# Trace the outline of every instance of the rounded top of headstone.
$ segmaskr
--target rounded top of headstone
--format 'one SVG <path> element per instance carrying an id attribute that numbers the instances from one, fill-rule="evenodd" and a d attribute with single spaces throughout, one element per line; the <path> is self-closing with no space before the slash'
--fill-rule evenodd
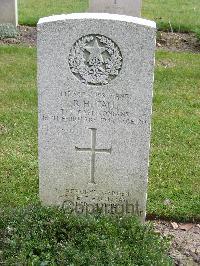
<path id="1" fill-rule="evenodd" d="M 112 20 L 125 22 L 132 23 L 149 27 L 154 28 L 156 28 L 156 23 L 153 21 L 131 16 L 114 14 L 102 13 L 74 13 L 70 14 L 65 14 L 52 16 L 41 18 L 38 23 L 38 24 L 49 23 L 58 21 L 71 20 L 79 19 L 90 20 Z"/>

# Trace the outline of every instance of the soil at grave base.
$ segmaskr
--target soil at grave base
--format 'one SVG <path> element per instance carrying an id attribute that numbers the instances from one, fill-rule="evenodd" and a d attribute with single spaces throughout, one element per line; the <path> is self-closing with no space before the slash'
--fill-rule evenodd
<path id="1" fill-rule="evenodd" d="M 189 52 L 196 53 L 200 53 L 200 43 L 197 39 L 194 34 L 190 33 L 176 33 L 158 32 L 157 39 L 157 49 L 164 49 L 170 51 Z M 1 40 L 0 41 L 0 45 L 6 44 L 9 45 L 19 44 L 26 45 L 32 47 L 36 46 L 37 35 L 36 28 L 34 27 L 23 26 L 19 26 L 18 28 L 19 32 L 19 36 L 16 38 L 9 38 Z"/>
<path id="2" fill-rule="evenodd" d="M 159 233 L 164 236 L 168 238 L 170 238 L 171 244 L 170 250 L 169 253 L 170 256 L 173 260 L 175 265 L 180 266 L 196 266 L 200 265 L 200 224 L 193 224 L 189 223 L 185 224 L 180 224 L 175 222 L 171 222 L 161 221 L 157 220 L 159 221 L 153 221 L 155 232 Z"/>
<path id="3" fill-rule="evenodd" d="M 162 32 L 158 32 L 157 39 L 157 49 L 164 49 L 170 51 L 185 52 L 200 53 L 200 41 L 196 38 L 195 34 L 191 33 L 178 33 Z"/>

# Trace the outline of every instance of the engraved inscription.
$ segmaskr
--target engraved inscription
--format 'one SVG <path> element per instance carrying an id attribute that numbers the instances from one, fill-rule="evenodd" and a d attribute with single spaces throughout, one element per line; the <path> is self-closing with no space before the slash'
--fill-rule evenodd
<path id="1" fill-rule="evenodd" d="M 62 200 L 61 201 L 61 206 L 65 209 L 71 213 L 83 213 L 88 214 L 95 213 L 110 214 L 135 215 L 139 216 L 139 217 L 143 215 L 143 211 L 138 200 L 130 198 L 130 193 L 128 192 L 111 191 L 107 191 L 91 189 L 83 189 L 83 190 L 72 188 L 68 188 L 63 196 L 61 196 Z"/>
<path id="2" fill-rule="evenodd" d="M 91 174 L 90 172 L 91 178 L 91 183 L 95 184 L 95 159 L 96 153 L 107 153 L 111 154 L 111 148 L 109 149 L 96 149 L 96 133 L 97 129 L 93 128 L 90 128 L 92 136 L 91 137 L 91 148 L 81 148 L 75 147 L 75 150 L 79 152 L 91 152 Z"/>
<path id="3" fill-rule="evenodd" d="M 146 126 L 148 119 L 147 111 L 143 110 L 139 111 L 139 115 L 133 111 L 133 107 L 136 101 L 129 93 L 114 93 L 112 94 L 107 91 L 101 92 L 96 92 L 92 89 L 88 94 L 83 90 L 79 91 L 75 91 L 68 89 L 62 90 L 57 89 L 56 96 L 54 97 L 59 97 L 61 99 L 60 104 L 54 112 L 46 114 L 47 113 L 41 113 L 41 119 L 44 121 L 52 121 L 56 123 L 62 123 L 64 127 L 64 125 L 68 123 L 72 123 L 76 124 L 80 122 L 87 122 L 91 123 L 96 122 L 104 124 L 122 124 L 137 127 Z M 141 107 L 137 107 L 137 110 Z"/>
<path id="4" fill-rule="evenodd" d="M 76 42 L 71 49 L 69 57 L 69 65 L 72 72 L 80 81 L 88 85 L 105 85 L 107 84 L 118 75 L 121 69 L 122 65 L 122 56 L 118 46 L 110 39 L 104 36 L 100 35 L 88 35 L 83 37 Z"/>

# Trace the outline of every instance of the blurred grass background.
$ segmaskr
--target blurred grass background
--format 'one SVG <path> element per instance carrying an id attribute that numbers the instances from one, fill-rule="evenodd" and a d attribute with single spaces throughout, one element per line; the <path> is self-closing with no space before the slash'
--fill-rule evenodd
<path id="1" fill-rule="evenodd" d="M 191 1 L 183 0 L 142 0 L 142 17 L 157 21 L 156 22 L 159 29 L 170 31 L 187 32 L 195 32 L 200 34 L 200 0 L 189 0 Z M 79 12 L 85 12 L 88 8 L 88 0 L 24 0 L 18 0 L 19 12 L 19 23 L 24 25 L 28 25 L 35 26 L 40 18 L 46 16 L 57 14 Z"/>

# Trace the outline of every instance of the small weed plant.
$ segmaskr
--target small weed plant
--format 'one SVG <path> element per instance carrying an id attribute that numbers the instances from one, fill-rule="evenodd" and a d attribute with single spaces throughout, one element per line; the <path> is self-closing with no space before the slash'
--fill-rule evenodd
<path id="1" fill-rule="evenodd" d="M 13 25 L 8 23 L 6 24 L 0 24 L 0 39 L 9 38 L 16 38 L 18 34 L 19 34 L 17 28 Z"/>

